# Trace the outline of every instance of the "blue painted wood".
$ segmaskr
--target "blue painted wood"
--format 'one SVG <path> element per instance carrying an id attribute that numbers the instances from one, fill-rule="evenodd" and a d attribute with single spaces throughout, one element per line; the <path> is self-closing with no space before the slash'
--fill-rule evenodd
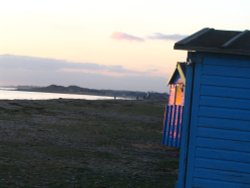
<path id="1" fill-rule="evenodd" d="M 200 78 L 202 74 L 202 62 L 195 62 L 195 67 L 194 72 L 195 70 L 194 83 L 193 89 L 192 104 L 192 114 L 190 124 L 190 136 L 188 150 L 188 156 L 187 171 L 188 171 L 187 175 L 186 184 L 185 186 L 189 188 L 193 187 L 193 176 L 195 160 L 195 152 L 197 140 L 196 133 L 197 135 L 197 127 L 198 119 L 197 119 L 199 111 L 199 99 L 201 87 L 201 80 Z"/>
<path id="2" fill-rule="evenodd" d="M 170 105 L 166 107 L 164 122 L 162 144 L 172 147 L 179 148 L 180 146 L 181 145 L 177 143 L 180 143 L 180 134 L 179 132 L 181 124 L 182 114 L 182 110 L 180 110 L 184 107 L 180 106 Z"/>
<path id="3" fill-rule="evenodd" d="M 196 168 L 194 173 L 194 177 L 197 178 L 204 179 L 208 179 L 228 182 L 235 183 L 240 183 L 244 185 L 246 184 L 250 184 L 250 178 L 249 174 L 243 173 L 234 172 L 230 171 L 223 171 L 214 169 Z"/>
<path id="4" fill-rule="evenodd" d="M 206 128 L 198 127 L 197 134 L 197 136 L 205 138 L 214 138 L 227 139 L 239 141 L 249 141 L 250 143 L 250 132 L 240 131 L 224 129 L 210 128 Z"/>
<path id="5" fill-rule="evenodd" d="M 170 121 L 168 123 L 168 129 L 167 140 L 166 145 L 170 146 L 168 145 L 170 145 L 170 140 L 172 128 L 173 121 L 174 117 L 173 118 L 174 110 L 174 106 L 171 106 L 170 117 Z"/>
<path id="6" fill-rule="evenodd" d="M 208 53 L 202 55 L 204 55 L 204 65 L 209 65 L 218 66 L 229 67 L 246 68 L 250 68 L 250 59 L 249 57 L 241 56 L 230 55 L 214 54 L 206 54 Z"/>
<path id="7" fill-rule="evenodd" d="M 173 146 L 176 147 L 177 147 L 178 133 L 177 133 L 179 125 L 180 117 L 179 113 L 180 111 L 180 106 L 177 106 L 176 111 L 176 118 L 174 132 L 174 137 L 175 139 L 173 141 Z"/>
<path id="8" fill-rule="evenodd" d="M 178 140 L 177 139 L 178 143 L 177 141 L 178 148 L 180 148 L 182 135 L 181 135 L 183 120 L 183 108 L 185 107 L 181 106 L 180 105 L 180 110 L 179 117 L 180 115 L 179 122 L 178 130 L 177 134 Z"/>
<path id="9" fill-rule="evenodd" d="M 231 108 L 235 109 L 250 110 L 250 100 L 244 99 L 236 99 L 228 98 L 218 97 L 204 96 L 200 96 L 200 105 L 203 106 L 220 107 Z"/>
<path id="10" fill-rule="evenodd" d="M 164 146 L 166 143 L 168 131 L 168 127 L 169 117 L 169 112 L 170 108 L 167 104 L 166 106 L 165 116 L 164 129 L 163 142 Z"/>
<path id="11" fill-rule="evenodd" d="M 171 130 L 172 127 L 171 127 L 173 119 L 173 112 L 174 108 L 175 107 L 171 106 L 169 108 L 169 118 L 167 132 L 166 145 L 170 144 L 169 143 L 170 138 Z"/>
<path id="12" fill-rule="evenodd" d="M 250 89 L 231 88 L 225 87 L 206 86 L 205 86 L 201 86 L 201 95 L 204 96 L 225 97 L 224 98 L 242 99 L 245 99 L 250 100 L 250 94 L 249 96 L 250 90 Z"/>
<path id="13" fill-rule="evenodd" d="M 172 134 L 171 146 L 174 147 L 175 147 L 176 137 L 175 133 L 176 133 L 177 128 L 177 124 L 176 123 L 178 120 L 178 106 L 175 106 L 175 117 L 173 125 Z"/>
<path id="14" fill-rule="evenodd" d="M 243 78 L 250 78 L 249 72 L 250 68 L 231 67 L 220 66 L 208 65 L 204 65 L 203 70 L 204 70 L 203 75 L 220 76 L 228 77 Z"/>
<path id="15" fill-rule="evenodd" d="M 182 135 L 187 143 L 186 145 L 182 143 L 186 148 L 182 148 L 181 153 L 178 182 L 177 188 L 208 187 L 250 187 L 249 181 L 250 177 L 250 84 L 250 59 L 245 57 L 234 57 L 220 54 L 214 55 L 204 53 L 200 54 L 196 52 L 189 56 L 194 63 L 194 78 L 192 90 L 190 91 L 191 101 L 189 108 L 190 112 L 184 112 L 184 116 L 188 114 L 191 118 L 184 119 L 183 125 L 187 125 L 187 130 Z M 209 172 L 214 172 L 210 177 Z"/>
<path id="16" fill-rule="evenodd" d="M 212 148 L 220 150 L 236 151 L 241 152 L 250 153 L 250 142 L 239 141 L 229 140 L 220 139 L 212 138 L 207 138 L 197 137 L 197 140 L 196 147 L 205 148 Z"/>
<path id="17" fill-rule="evenodd" d="M 206 159 L 198 158 L 197 156 L 197 158 L 195 161 L 195 167 L 204 168 L 215 169 L 225 171 L 231 171 L 236 172 L 249 174 L 250 176 L 250 164 L 248 163 L 244 163 L 229 161 L 222 160 Z"/>
<path id="18" fill-rule="evenodd" d="M 204 179 L 198 178 L 194 178 L 194 184 L 192 188 L 249 188 L 249 184 L 237 183 L 233 183 L 225 181 L 211 180 Z"/>
<path id="19" fill-rule="evenodd" d="M 245 152 L 241 152 L 228 150 L 217 149 L 211 148 L 204 148 L 197 147 L 196 153 L 196 157 L 200 158 L 204 158 L 215 159 L 229 161 L 239 162 L 246 163 L 250 163 L 250 153 Z"/>
<path id="20" fill-rule="evenodd" d="M 180 133 L 181 129 L 182 117 L 182 108 L 183 108 L 182 106 L 178 106 L 178 114 L 177 123 L 176 134 L 176 138 L 175 147 L 179 148 L 180 146 L 180 140 L 181 136 Z"/>
<path id="21" fill-rule="evenodd" d="M 249 89 L 250 83 L 250 78 L 242 78 L 228 77 L 218 76 L 204 75 L 201 77 L 201 81 L 203 85 L 210 86 L 218 86 L 223 87 L 236 88 L 240 88 L 245 89 L 243 88 Z"/>
<path id="22" fill-rule="evenodd" d="M 173 107 L 172 106 L 168 106 L 168 113 L 167 111 L 168 115 L 167 127 L 166 136 L 165 145 L 167 145 L 169 137 L 170 131 L 170 126 L 172 119 L 172 113 Z"/>
<path id="23" fill-rule="evenodd" d="M 199 112 L 198 115 L 202 117 L 209 117 L 213 118 L 213 117 L 217 118 L 226 119 L 235 119 L 239 121 L 250 121 L 250 111 L 246 110 L 233 109 L 227 108 L 209 107 L 205 107 L 203 106 L 199 108 Z"/>
<path id="24" fill-rule="evenodd" d="M 198 120 L 198 126 L 201 127 L 214 128 L 223 129 L 232 130 L 241 131 L 245 131 L 249 132 L 250 130 L 250 121 L 241 121 L 234 119 L 223 119 L 217 118 L 203 117 L 199 117 Z"/>
<path id="25" fill-rule="evenodd" d="M 187 166 L 188 150 L 189 136 L 190 120 L 192 115 L 191 112 L 191 108 L 193 89 L 193 83 L 194 65 L 190 63 L 187 67 L 186 74 L 186 78 L 185 97 L 185 101 L 183 110 L 183 114 L 181 136 L 181 141 L 179 165 L 179 168 L 178 179 L 176 183 L 176 188 L 184 188 L 186 183 L 187 170 Z M 189 56 L 191 56 L 191 53 L 189 53 Z"/>
<path id="26" fill-rule="evenodd" d="M 180 132 L 181 128 L 182 114 L 182 110 L 183 106 L 178 106 L 178 118 L 176 124 L 176 129 L 175 134 L 176 140 L 175 138 L 176 143 L 175 141 L 175 145 L 178 149 L 180 146 Z"/>
<path id="27" fill-rule="evenodd" d="M 163 133 L 162 144 L 164 145 L 166 141 L 167 129 L 167 127 L 168 123 L 167 125 L 168 119 L 168 105 L 166 105 L 165 108 L 164 116 L 163 125 Z"/>
<path id="28" fill-rule="evenodd" d="M 173 113 L 173 119 L 171 125 L 171 131 L 169 139 L 169 144 L 168 142 L 169 146 L 174 147 L 174 142 L 175 138 L 174 135 L 175 137 L 174 133 L 175 135 L 176 120 L 178 119 L 177 114 L 177 112 L 178 106 L 174 106 Z"/>

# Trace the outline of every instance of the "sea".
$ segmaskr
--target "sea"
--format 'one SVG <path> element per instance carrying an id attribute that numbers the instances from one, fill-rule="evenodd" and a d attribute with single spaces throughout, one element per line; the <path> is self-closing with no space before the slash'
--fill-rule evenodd
<path id="1" fill-rule="evenodd" d="M 4 87 L 0 87 L 0 100 L 41 100 L 60 99 L 76 99 L 95 100 L 110 100 L 114 99 L 114 97 L 100 96 L 89 95 L 75 94 L 54 93 L 37 92 L 21 91 L 16 90 L 16 88 Z M 116 98 L 119 99 L 123 99 L 121 98 Z"/>

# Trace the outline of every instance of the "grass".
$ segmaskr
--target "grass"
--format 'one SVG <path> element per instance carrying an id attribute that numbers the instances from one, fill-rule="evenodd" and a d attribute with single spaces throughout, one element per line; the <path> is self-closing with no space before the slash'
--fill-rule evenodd
<path id="1" fill-rule="evenodd" d="M 115 188 L 159 188 L 174 187 L 177 175 L 178 161 L 178 151 L 160 146 L 161 137 L 164 102 L 148 101 L 121 101 L 117 100 L 103 101 L 69 100 L 50 100 L 48 101 L 0 101 L 0 187 L 60 187 Z"/>

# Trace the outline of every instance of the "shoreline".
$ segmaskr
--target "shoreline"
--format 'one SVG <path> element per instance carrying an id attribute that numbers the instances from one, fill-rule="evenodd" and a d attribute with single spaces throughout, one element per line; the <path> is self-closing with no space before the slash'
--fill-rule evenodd
<path id="1" fill-rule="evenodd" d="M 117 98 L 115 97 L 126 98 L 145 100 L 151 100 L 151 99 L 155 100 L 162 99 L 166 99 L 167 97 L 167 93 L 150 92 L 134 91 L 118 90 L 98 89 L 94 89 L 84 88 L 77 86 L 68 86 L 68 87 L 57 85 L 50 85 L 46 87 L 25 86 L 19 86 L 18 85 L 17 90 L 22 91 L 28 91 L 41 92 L 54 93 L 73 94 L 88 95 L 101 96 L 112 97 Z"/>

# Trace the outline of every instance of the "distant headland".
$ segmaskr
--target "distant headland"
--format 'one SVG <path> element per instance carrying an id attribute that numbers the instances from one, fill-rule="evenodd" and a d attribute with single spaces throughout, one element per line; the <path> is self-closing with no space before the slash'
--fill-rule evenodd
<path id="1" fill-rule="evenodd" d="M 94 89 L 84 88 L 77 86 L 73 85 L 65 87 L 66 86 L 55 85 L 53 84 L 45 87 L 33 86 L 17 86 L 17 90 L 20 91 L 44 92 L 51 93 L 55 93 L 76 94 L 92 95 L 103 96 L 110 96 L 115 98 L 118 97 L 130 98 L 140 100 L 165 100 L 169 97 L 167 93 L 149 92 L 136 91 L 118 90 L 98 89 Z"/>

